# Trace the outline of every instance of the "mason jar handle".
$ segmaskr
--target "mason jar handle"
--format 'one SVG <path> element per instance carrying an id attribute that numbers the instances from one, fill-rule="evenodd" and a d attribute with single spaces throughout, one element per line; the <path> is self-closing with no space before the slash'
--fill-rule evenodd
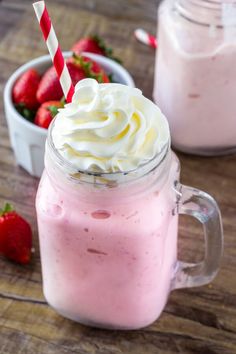
<path id="1" fill-rule="evenodd" d="M 177 210 L 179 214 L 184 214 L 191 215 L 202 223 L 205 241 L 205 255 L 203 261 L 195 264 L 178 261 L 176 275 L 173 284 L 172 290 L 180 288 L 200 286 L 209 283 L 215 276 L 219 268 L 221 258 L 223 251 L 223 231 L 220 210 L 215 200 L 211 196 L 204 192 L 194 188 L 182 185 L 176 181 L 175 184 L 175 191 L 177 195 Z"/>

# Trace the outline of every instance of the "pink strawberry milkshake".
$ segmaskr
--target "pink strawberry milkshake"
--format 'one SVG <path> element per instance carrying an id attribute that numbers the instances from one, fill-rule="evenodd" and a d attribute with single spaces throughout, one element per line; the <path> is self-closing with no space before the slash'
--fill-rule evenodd
<path id="1" fill-rule="evenodd" d="M 164 307 L 175 275 L 177 258 L 177 229 L 178 217 L 175 211 L 176 197 L 173 188 L 174 183 L 179 177 L 179 162 L 169 148 L 169 135 L 168 124 L 157 106 L 143 96 L 139 90 L 116 84 L 97 84 L 93 79 L 86 79 L 77 84 L 72 102 L 61 109 L 50 129 L 46 146 L 45 169 L 38 190 L 36 203 L 42 265 L 44 294 L 49 304 L 64 316 L 82 323 L 105 328 L 134 329 L 147 326 L 158 318 Z"/>
<path id="2" fill-rule="evenodd" d="M 236 85 L 236 69 L 235 65 L 236 49 L 236 10 L 235 5 L 217 3 L 211 5 L 215 9 L 201 7 L 206 1 L 200 1 L 192 2 L 188 0 L 176 0 L 174 5 L 166 0 L 159 9 L 158 46 L 156 61 L 155 83 L 153 95 L 155 101 L 167 118 L 170 126 L 172 145 L 178 149 L 183 151 L 208 155 L 228 152 L 236 150 L 236 101 L 235 97 Z M 212 23 L 210 27 L 201 23 Z M 219 22 L 222 15 L 222 19 L 219 27 Z M 232 15 L 234 19 L 232 24 Z"/>

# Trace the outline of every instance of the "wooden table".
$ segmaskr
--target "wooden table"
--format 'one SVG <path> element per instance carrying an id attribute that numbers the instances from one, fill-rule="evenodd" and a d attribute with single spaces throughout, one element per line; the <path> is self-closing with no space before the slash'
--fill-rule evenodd
<path id="1" fill-rule="evenodd" d="M 30 1 L 24 0 L 2 0 L 0 4 L 0 88 L 1 94 L 0 127 L 0 201 L 2 205 L 5 200 L 13 202 L 16 208 L 32 224 L 35 251 L 31 264 L 25 267 L 13 264 L 0 257 L 0 354 L 34 354 L 38 353 L 57 354 L 74 353 L 113 354 L 155 354 L 191 353 L 210 354 L 236 354 L 236 284 L 235 280 L 236 262 L 236 156 L 216 158 L 202 158 L 178 154 L 182 164 L 182 182 L 204 190 L 213 195 L 219 203 L 223 217 L 225 237 L 225 249 L 220 272 L 212 284 L 204 287 L 176 291 L 171 294 L 164 312 L 157 322 L 145 329 L 136 331 L 107 331 L 84 327 L 60 316 L 46 304 L 42 292 L 40 261 L 34 202 L 38 181 L 16 165 L 9 141 L 8 132 L 3 110 L 2 95 L 5 82 L 11 73 L 21 64 L 37 56 L 48 53 L 42 40 Z M 132 74 L 138 87 L 142 89 L 145 95 L 151 97 L 153 84 L 154 51 L 136 42 L 133 36 L 134 28 L 143 27 L 155 34 L 156 27 L 156 0 L 128 0 L 53 0 L 47 2 L 62 48 L 69 49 L 73 42 L 81 36 L 91 33 L 99 33 L 115 48 L 116 56 L 122 56 L 126 67 Z M 180 217 L 180 230 L 179 255 L 186 260 L 199 260 L 202 256 L 203 243 L 201 227 L 189 217 Z"/>

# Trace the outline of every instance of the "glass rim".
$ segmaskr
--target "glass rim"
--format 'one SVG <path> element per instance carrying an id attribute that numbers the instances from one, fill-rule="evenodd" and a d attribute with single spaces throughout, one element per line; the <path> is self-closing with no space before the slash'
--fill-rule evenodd
<path id="1" fill-rule="evenodd" d="M 236 0 L 231 0 L 231 3 L 227 0 L 176 0 L 174 6 L 177 11 L 181 17 L 190 22 L 196 25 L 207 27 L 211 27 L 213 25 L 218 29 L 223 30 L 226 28 L 235 27 L 236 23 L 236 19 L 233 23 L 230 22 L 227 26 L 222 20 L 222 12 L 223 6 L 233 5 L 235 9 Z M 196 11 L 197 7 L 210 11 L 212 17 L 211 19 L 207 19 L 201 14 L 194 13 L 188 9 L 188 5 L 194 6 Z"/>

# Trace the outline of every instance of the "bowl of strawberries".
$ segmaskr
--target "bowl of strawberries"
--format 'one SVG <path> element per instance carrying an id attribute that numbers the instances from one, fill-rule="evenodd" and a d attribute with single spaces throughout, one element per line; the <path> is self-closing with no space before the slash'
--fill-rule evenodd
<path id="1" fill-rule="evenodd" d="M 33 176 L 40 177 L 43 171 L 44 165 L 44 152 L 48 126 L 57 113 L 59 108 L 63 107 L 65 103 L 62 90 L 54 68 L 49 55 L 45 55 L 30 61 L 17 69 L 11 76 L 7 82 L 4 91 L 4 104 L 11 144 L 15 154 L 16 162 Z M 95 78 L 99 82 L 118 82 L 129 86 L 134 87 L 133 79 L 125 68 L 115 61 L 103 55 L 87 52 L 80 53 L 64 52 L 63 54 L 66 60 L 67 66 L 74 85 L 79 81 L 87 77 Z"/>

